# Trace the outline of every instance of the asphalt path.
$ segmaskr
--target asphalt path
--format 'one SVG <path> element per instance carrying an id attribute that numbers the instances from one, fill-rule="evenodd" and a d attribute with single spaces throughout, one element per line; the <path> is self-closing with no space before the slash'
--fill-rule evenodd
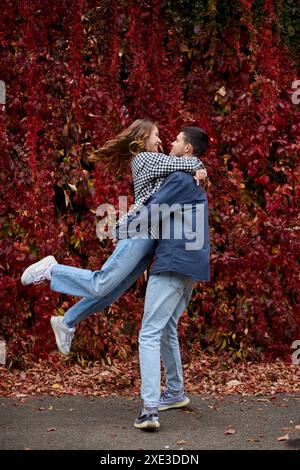
<path id="1" fill-rule="evenodd" d="M 281 394 L 273 396 L 256 396 L 248 397 L 237 395 L 217 399 L 191 394 L 191 404 L 186 408 L 160 412 L 160 429 L 152 433 L 133 428 L 133 423 L 140 410 L 139 399 L 115 396 L 107 397 L 64 396 L 60 397 L 40 396 L 17 398 L 0 398 L 0 450 L 31 450 L 160 450 L 164 451 L 221 450 L 300 450 L 300 394 Z"/>

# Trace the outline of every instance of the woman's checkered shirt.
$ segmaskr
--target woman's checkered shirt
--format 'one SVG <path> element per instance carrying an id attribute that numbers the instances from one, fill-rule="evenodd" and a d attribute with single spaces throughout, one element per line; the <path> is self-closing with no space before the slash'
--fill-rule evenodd
<path id="1" fill-rule="evenodd" d="M 119 220 L 117 225 L 124 223 L 129 215 L 133 214 L 143 206 L 147 201 L 160 187 L 164 180 L 170 173 L 178 171 L 184 171 L 193 174 L 199 169 L 205 169 L 205 167 L 199 158 L 192 156 L 187 156 L 179 157 L 166 155 L 161 153 L 151 152 L 142 152 L 133 158 L 131 164 L 134 188 L 135 204 L 133 209 L 129 212 L 123 215 Z"/>

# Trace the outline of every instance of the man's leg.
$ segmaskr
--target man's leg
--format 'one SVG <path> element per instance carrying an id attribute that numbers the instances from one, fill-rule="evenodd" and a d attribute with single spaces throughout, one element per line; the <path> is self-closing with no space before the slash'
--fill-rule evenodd
<path id="1" fill-rule="evenodd" d="M 75 296 L 87 298 L 103 297 L 107 295 L 117 287 L 134 270 L 137 265 L 145 256 L 153 251 L 155 245 L 155 241 L 150 239 L 134 238 L 119 241 L 113 253 L 100 270 L 94 271 L 57 264 L 53 266 L 51 273 L 51 282 L 50 286 L 52 290 Z"/>
<path id="2" fill-rule="evenodd" d="M 181 356 L 178 338 L 177 329 L 178 322 L 180 317 L 183 313 L 188 305 L 192 294 L 194 281 L 190 278 L 186 278 L 184 292 L 173 314 L 166 325 L 163 331 L 161 341 L 161 354 L 166 375 L 166 383 L 167 389 L 160 399 L 159 412 L 171 408 L 176 408 L 185 406 L 189 403 L 189 399 L 185 396 L 184 389 Z"/>
<path id="3" fill-rule="evenodd" d="M 170 272 L 163 272 L 156 274 L 152 274 L 149 279 L 146 293 L 144 314 L 139 339 L 139 352 L 142 383 L 141 392 L 142 398 L 145 405 L 151 407 L 157 407 L 159 402 L 160 394 L 160 344 L 163 331 L 166 325 L 174 313 L 184 293 L 186 276 Z"/>
<path id="4" fill-rule="evenodd" d="M 160 364 L 160 344 L 163 331 L 166 325 L 174 313 L 184 294 L 187 276 L 171 272 L 163 272 L 156 274 L 152 274 L 149 279 L 146 293 L 144 313 L 141 331 L 139 337 L 139 350 L 141 377 L 142 381 L 141 389 L 141 393 L 143 404 L 141 415 L 135 421 L 134 426 L 141 429 L 154 429 L 159 427 L 158 414 L 157 415 L 160 396 L 160 381 L 161 377 Z"/>

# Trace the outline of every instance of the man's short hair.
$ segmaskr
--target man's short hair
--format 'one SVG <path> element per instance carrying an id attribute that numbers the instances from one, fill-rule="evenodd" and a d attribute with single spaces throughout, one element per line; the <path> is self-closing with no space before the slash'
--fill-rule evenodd
<path id="1" fill-rule="evenodd" d="M 185 142 L 191 144 L 193 148 L 193 152 L 195 156 L 199 156 L 205 152 L 207 150 L 208 146 L 208 136 L 206 132 L 201 128 L 193 126 L 186 126 L 181 129 L 181 132 L 184 134 Z"/>

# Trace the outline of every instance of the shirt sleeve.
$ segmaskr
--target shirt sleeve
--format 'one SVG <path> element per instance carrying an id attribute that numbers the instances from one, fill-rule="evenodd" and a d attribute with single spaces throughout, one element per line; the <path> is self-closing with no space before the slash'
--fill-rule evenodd
<path id="1" fill-rule="evenodd" d="M 205 169 L 205 167 L 201 160 L 193 156 L 189 156 L 179 157 L 167 155 L 160 153 L 153 153 L 151 159 L 151 166 L 149 170 L 151 177 L 156 178 L 168 176 L 171 173 L 178 171 L 184 171 L 188 173 L 193 174 L 199 169 Z M 147 163 L 150 164 L 150 162 Z"/>

